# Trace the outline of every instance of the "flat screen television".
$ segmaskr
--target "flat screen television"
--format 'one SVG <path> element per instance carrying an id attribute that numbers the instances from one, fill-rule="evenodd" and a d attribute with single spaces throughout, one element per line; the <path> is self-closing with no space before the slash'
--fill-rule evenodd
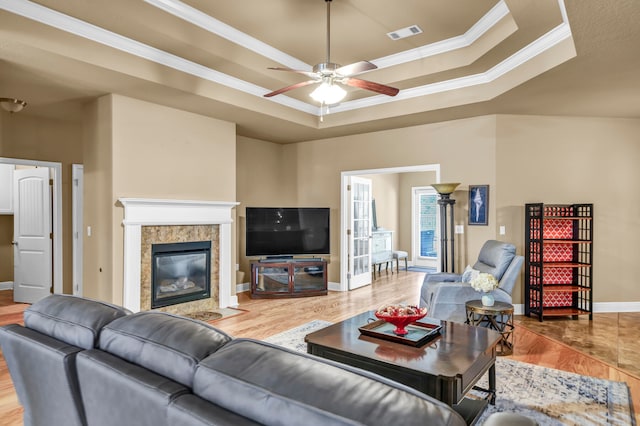
<path id="1" fill-rule="evenodd" d="M 313 255 L 330 254 L 329 230 L 330 208 L 298 208 L 246 207 L 246 256 L 273 256 Z"/>

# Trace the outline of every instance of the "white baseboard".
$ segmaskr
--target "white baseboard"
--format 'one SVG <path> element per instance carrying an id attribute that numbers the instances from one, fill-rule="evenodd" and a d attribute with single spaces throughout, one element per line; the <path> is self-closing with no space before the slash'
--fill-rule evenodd
<path id="1" fill-rule="evenodd" d="M 7 281 L 3 282 L 0 282 L 0 291 L 3 290 L 12 290 L 13 288 L 13 282 L 11 281 Z"/>
<path id="2" fill-rule="evenodd" d="M 597 313 L 635 312 L 640 312 L 640 302 L 601 302 L 599 303 L 594 303 L 593 312 Z M 236 284 L 236 293 L 246 292 L 250 290 L 250 283 Z M 524 304 L 514 304 L 514 315 L 524 315 Z M 328 290 L 333 291 L 341 291 L 340 283 L 328 282 Z M 0 289 L 5 289 L 1 286 L 6 283 L 0 283 Z M 237 302 L 237 296 L 236 298 L 236 304 Z"/>
<path id="3" fill-rule="evenodd" d="M 640 302 L 601 302 L 593 304 L 593 313 L 609 313 L 632 312 L 640 312 Z M 514 307 L 514 315 L 524 315 L 524 304 L 515 304 Z"/>
<path id="4" fill-rule="evenodd" d="M 594 303 L 593 310 L 594 313 L 602 313 L 625 312 L 640 312 L 640 302 L 602 302 L 598 303 Z"/>
<path id="5" fill-rule="evenodd" d="M 229 301 L 229 306 L 226 307 L 237 308 L 239 305 L 238 297 L 234 295 L 235 296 L 230 296 Z"/>
<path id="6" fill-rule="evenodd" d="M 250 283 L 246 282 L 248 283 L 244 283 L 238 284 L 236 286 L 236 293 L 238 293 L 245 292 L 250 290 Z"/>
<path id="7" fill-rule="evenodd" d="M 328 290 L 333 291 L 342 291 L 341 288 L 340 283 L 330 282 L 328 282 Z"/>

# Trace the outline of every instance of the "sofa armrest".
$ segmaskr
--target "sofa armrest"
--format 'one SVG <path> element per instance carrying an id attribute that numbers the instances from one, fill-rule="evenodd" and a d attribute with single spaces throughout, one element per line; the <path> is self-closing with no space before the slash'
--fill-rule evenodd
<path id="1" fill-rule="evenodd" d="M 460 282 L 462 275 L 460 274 L 448 273 L 445 272 L 441 273 L 437 273 L 427 274 L 424 279 L 423 283 L 440 282 Z"/>
<path id="2" fill-rule="evenodd" d="M 465 322 L 466 318 L 466 310 L 465 305 L 467 301 L 481 299 L 482 293 L 475 290 L 468 283 L 460 282 L 442 282 L 438 283 L 430 283 L 422 287 L 420 306 L 427 308 L 427 316 L 443 320 L 459 322 Z M 502 301 L 508 303 L 512 302 L 511 296 L 500 289 L 497 289 L 492 292 L 496 301 Z"/>

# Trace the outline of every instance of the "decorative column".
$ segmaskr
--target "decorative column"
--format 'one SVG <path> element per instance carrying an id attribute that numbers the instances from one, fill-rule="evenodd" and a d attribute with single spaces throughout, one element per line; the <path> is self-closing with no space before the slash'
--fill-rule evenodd
<path id="1" fill-rule="evenodd" d="M 454 210 L 455 200 L 449 197 L 460 183 L 439 183 L 430 185 L 438 192 L 440 197 L 437 202 L 440 207 L 440 246 L 441 272 L 454 272 L 455 260 L 455 237 Z"/>

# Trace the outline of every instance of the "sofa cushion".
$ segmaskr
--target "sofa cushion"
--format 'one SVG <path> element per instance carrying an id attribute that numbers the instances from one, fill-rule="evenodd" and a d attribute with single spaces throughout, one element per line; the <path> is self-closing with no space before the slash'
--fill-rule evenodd
<path id="1" fill-rule="evenodd" d="M 26 327 L 67 343 L 85 349 L 90 349 L 96 346 L 101 329 L 115 319 L 125 316 L 132 313 L 125 308 L 98 301 L 67 295 L 54 294 L 40 300 L 25 310 L 24 315 L 24 322 Z"/>
<path id="2" fill-rule="evenodd" d="M 80 352 L 77 357 L 77 371 L 82 401 L 86 412 L 87 424 L 93 426 L 120 426 L 124 425 L 147 426 L 167 426 L 174 425 L 168 421 L 169 404 L 180 396 L 188 393 L 189 389 L 163 376 L 99 350 L 94 349 Z"/>
<path id="3" fill-rule="evenodd" d="M 186 394 L 180 396 L 171 402 L 168 411 L 168 421 L 170 425 L 207 426 L 260 426 L 260 424 L 234 413 L 192 394 Z"/>
<path id="4" fill-rule="evenodd" d="M 490 273 L 499 281 L 501 280 L 503 275 L 515 256 L 516 249 L 513 244 L 492 240 L 488 240 L 482 247 L 478 256 L 478 260 L 472 268 L 478 270 L 481 272 Z"/>
<path id="5" fill-rule="evenodd" d="M 227 334 L 203 322 L 162 312 L 140 312 L 114 321 L 104 328 L 100 336 L 99 348 L 137 365 L 147 368 L 186 386 L 191 388 L 193 381 L 193 375 L 199 362 L 233 339 Z"/>
<path id="6" fill-rule="evenodd" d="M 236 339 L 202 361 L 196 372 L 193 390 L 194 394 L 257 422 L 272 425 L 392 425 L 401 422 L 403 426 L 424 425 L 427 418 L 430 425 L 465 425 L 464 420 L 448 406 L 405 386 L 364 371 L 305 354 L 295 352 L 263 342 L 246 339 Z"/>
<path id="7" fill-rule="evenodd" d="M 461 276 L 461 281 L 467 283 L 469 283 L 477 277 L 481 272 L 478 270 L 474 269 L 469 265 L 467 265 Z"/>
<path id="8" fill-rule="evenodd" d="M 20 403 L 24 409 L 24 426 L 82 426 L 86 424 L 77 379 L 75 366 L 77 355 L 82 349 L 45 335 L 37 331 L 15 324 L 0 327 L 0 345 Z"/>

